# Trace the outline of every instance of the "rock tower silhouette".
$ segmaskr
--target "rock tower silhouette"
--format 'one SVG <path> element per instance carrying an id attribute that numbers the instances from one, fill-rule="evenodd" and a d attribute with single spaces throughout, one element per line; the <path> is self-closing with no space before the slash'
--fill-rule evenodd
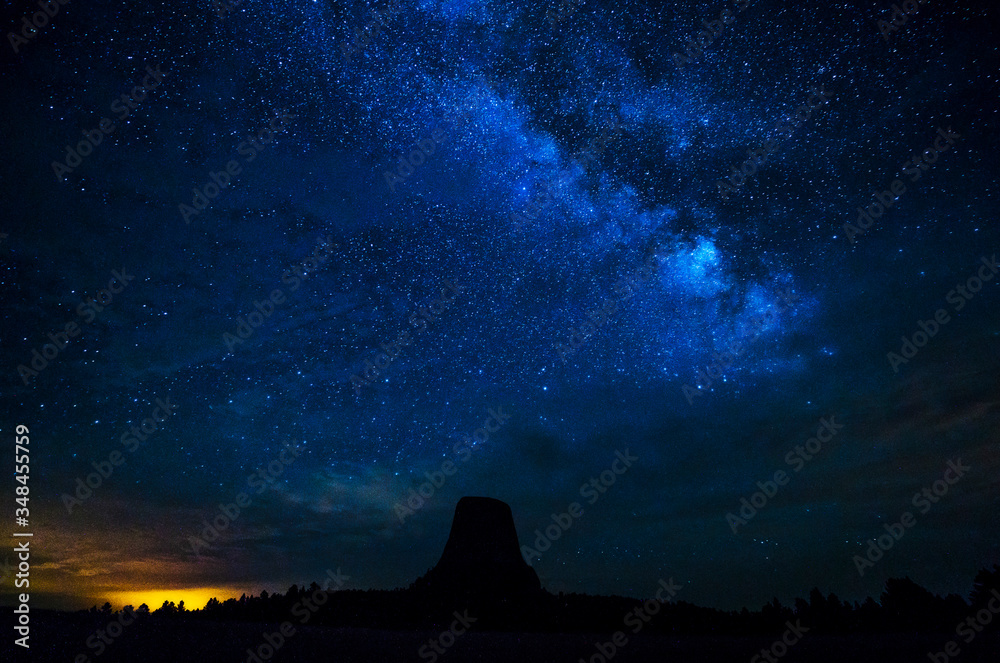
<path id="1" fill-rule="evenodd" d="M 545 595 L 536 572 L 522 558 L 511 509 L 507 503 L 492 498 L 467 496 L 460 499 L 456 507 L 450 534 L 439 562 L 426 574 L 415 582 L 413 588 L 433 604 L 467 608 L 503 621 L 519 620 L 534 614 Z"/>

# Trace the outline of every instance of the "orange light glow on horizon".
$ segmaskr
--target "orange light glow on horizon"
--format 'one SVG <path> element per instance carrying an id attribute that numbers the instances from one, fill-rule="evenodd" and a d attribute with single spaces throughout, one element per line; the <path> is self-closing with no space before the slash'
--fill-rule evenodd
<path id="1" fill-rule="evenodd" d="M 161 607 L 164 601 L 171 601 L 178 605 L 183 600 L 186 610 L 194 610 L 204 608 L 206 603 L 213 597 L 221 602 L 229 598 L 238 598 L 241 594 L 250 592 L 221 587 L 193 587 L 191 588 L 159 589 L 107 592 L 107 599 L 112 605 L 112 609 L 119 610 L 127 604 L 137 608 L 144 603 L 153 611 Z"/>

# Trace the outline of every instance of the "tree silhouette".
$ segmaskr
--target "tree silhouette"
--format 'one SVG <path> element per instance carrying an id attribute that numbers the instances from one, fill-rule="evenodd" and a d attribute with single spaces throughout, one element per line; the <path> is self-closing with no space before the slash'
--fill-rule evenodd
<path id="1" fill-rule="evenodd" d="M 165 600 L 160 608 L 159 608 L 152 613 L 156 615 L 171 617 L 177 613 L 177 608 L 173 601 L 169 601 Z"/>
<path id="2" fill-rule="evenodd" d="M 682 601 L 663 604 L 656 617 L 644 623 L 644 632 L 661 634 L 750 635 L 775 635 L 785 631 L 787 621 L 798 619 L 817 633 L 864 634 L 928 632 L 949 633 L 970 613 L 970 604 L 956 593 L 941 598 L 907 577 L 888 579 L 878 601 L 869 596 L 862 602 L 843 602 L 833 593 L 825 595 L 816 587 L 804 598 L 794 598 L 794 609 L 775 598 L 754 611 L 746 607 L 731 611 L 696 606 Z M 312 616 L 315 625 L 396 629 L 408 629 L 447 626 L 455 607 L 454 602 L 442 601 L 417 583 L 403 590 L 325 590 L 314 581 L 308 587 L 292 584 L 284 594 L 261 591 L 259 596 L 244 594 L 221 602 L 213 596 L 202 609 L 189 610 L 183 601 L 176 605 L 167 599 L 152 615 L 157 619 L 174 619 L 278 623 L 288 619 L 294 606 L 322 591 L 327 598 Z M 477 614 L 477 628 L 545 632 L 612 632 L 621 628 L 622 616 L 645 604 L 642 600 L 618 596 L 592 596 L 574 593 L 552 594 L 543 590 L 531 606 L 510 597 L 504 610 L 493 615 L 487 610 Z M 982 609 L 1000 589 L 1000 565 L 978 571 L 971 593 L 972 606 Z M 110 601 L 81 612 L 89 620 L 105 620 L 112 614 Z M 141 620 L 150 616 L 150 608 L 143 602 L 135 612 Z M 132 612 L 131 604 L 122 611 Z"/>
<path id="3" fill-rule="evenodd" d="M 888 626 L 894 630 L 908 630 L 925 629 L 931 626 L 935 621 L 936 597 L 930 592 L 913 581 L 908 577 L 903 578 L 891 578 L 886 581 L 885 590 L 881 596 L 881 604 Z"/>
<path id="4" fill-rule="evenodd" d="M 992 593 L 995 590 L 1000 592 L 1000 565 L 995 564 L 992 570 L 984 569 L 980 570 L 974 578 L 973 587 L 970 597 L 970 601 L 974 607 L 982 607 L 986 605 L 993 596 Z"/>

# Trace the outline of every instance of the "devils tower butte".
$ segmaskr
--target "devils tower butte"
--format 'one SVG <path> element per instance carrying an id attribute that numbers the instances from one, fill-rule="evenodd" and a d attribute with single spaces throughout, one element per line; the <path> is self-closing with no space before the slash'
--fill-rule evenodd
<path id="1" fill-rule="evenodd" d="M 451 530 L 440 560 L 417 584 L 440 596 L 460 597 L 492 603 L 537 598 L 542 590 L 536 573 L 522 558 L 511 509 L 505 502 L 493 498 L 468 496 L 460 499 L 456 507 Z"/>

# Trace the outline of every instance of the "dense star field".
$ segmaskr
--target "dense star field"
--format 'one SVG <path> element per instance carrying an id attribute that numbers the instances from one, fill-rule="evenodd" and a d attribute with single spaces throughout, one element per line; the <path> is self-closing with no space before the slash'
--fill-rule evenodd
<path id="1" fill-rule="evenodd" d="M 0 75 L 3 217 L 0 223 L 0 427 L 12 452 L 16 425 L 30 429 L 29 524 L 14 523 L 13 454 L 5 453 L 4 528 L 31 532 L 31 605 L 68 608 L 186 600 L 188 606 L 317 579 L 339 567 L 353 588 L 404 587 L 438 561 L 460 496 L 487 495 L 510 503 L 523 552 L 548 590 L 649 597 L 669 577 L 685 601 L 729 609 L 803 596 L 813 585 L 852 601 L 879 594 L 887 578 L 907 576 L 936 593 L 968 594 L 976 570 L 1000 561 L 996 482 L 1000 469 L 998 153 L 998 49 L 990 3 L 932 0 L 895 15 L 890 0 L 839 2 L 389 1 L 67 2 L 35 29 L 38 2 L 20 2 L 5 14 Z M 4 567 L 3 602 L 16 603 L 10 563 Z"/>

